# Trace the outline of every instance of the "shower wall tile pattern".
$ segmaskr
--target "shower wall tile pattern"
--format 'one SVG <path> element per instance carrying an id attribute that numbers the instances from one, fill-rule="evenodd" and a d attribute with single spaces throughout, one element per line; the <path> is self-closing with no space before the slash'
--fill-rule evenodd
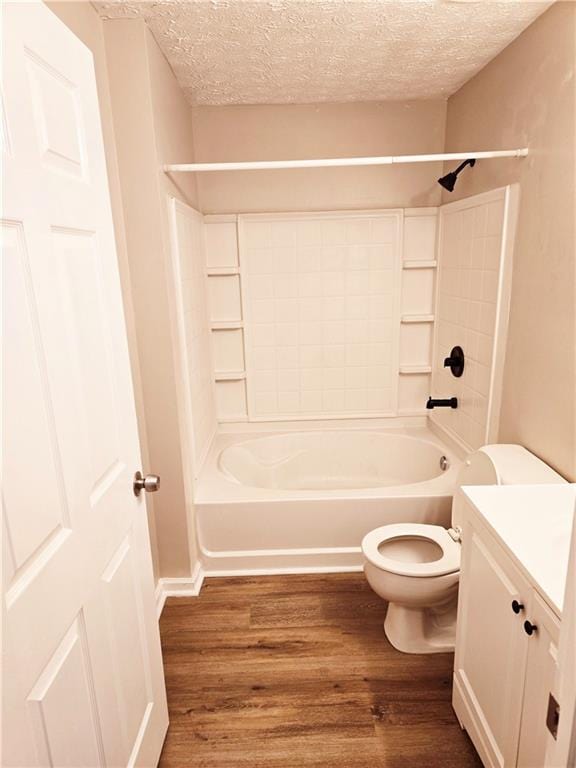
<path id="1" fill-rule="evenodd" d="M 433 397 L 458 396 L 459 409 L 435 409 L 431 414 L 432 419 L 454 436 L 469 449 L 476 449 L 488 441 L 489 404 L 491 397 L 499 288 L 501 278 L 504 229 L 505 192 L 501 190 L 440 208 L 440 234 L 435 355 L 432 378 Z M 462 378 L 455 378 L 442 363 L 456 344 L 463 347 L 466 359 L 464 372 Z"/>
<path id="2" fill-rule="evenodd" d="M 243 314 L 246 350 L 249 418 L 255 420 L 390 415 L 396 413 L 397 405 L 402 211 L 350 212 L 314 214 L 250 215 L 239 217 Z"/>

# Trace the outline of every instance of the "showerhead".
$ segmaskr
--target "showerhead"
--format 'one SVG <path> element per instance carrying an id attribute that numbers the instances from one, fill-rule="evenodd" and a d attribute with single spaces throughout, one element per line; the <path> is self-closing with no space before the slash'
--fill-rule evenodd
<path id="1" fill-rule="evenodd" d="M 453 191 L 459 174 L 467 165 L 474 166 L 476 161 L 475 159 L 469 159 L 462 162 L 455 171 L 450 172 L 446 175 L 438 179 L 438 183 L 445 189 L 450 192 Z"/>
<path id="2" fill-rule="evenodd" d="M 455 172 L 451 172 L 446 175 L 438 179 L 438 183 L 445 189 L 450 192 L 452 192 L 456 183 L 457 179 L 457 175 Z"/>

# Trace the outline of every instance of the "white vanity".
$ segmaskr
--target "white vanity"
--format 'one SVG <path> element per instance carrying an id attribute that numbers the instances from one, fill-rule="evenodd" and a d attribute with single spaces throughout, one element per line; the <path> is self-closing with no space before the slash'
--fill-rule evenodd
<path id="1" fill-rule="evenodd" d="M 560 485 L 467 487 L 461 491 L 466 499 L 466 514 L 464 519 L 454 678 L 453 705 L 460 722 L 469 734 L 486 768 L 543 768 L 547 742 L 551 735 L 546 725 L 550 694 L 554 692 L 557 649 L 569 555 L 571 531 L 576 498 L 576 485 Z M 551 706 L 549 720 L 555 715 Z"/>

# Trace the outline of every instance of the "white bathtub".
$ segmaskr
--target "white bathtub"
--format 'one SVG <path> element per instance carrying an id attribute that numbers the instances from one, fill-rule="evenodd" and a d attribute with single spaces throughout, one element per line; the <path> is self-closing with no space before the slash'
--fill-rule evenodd
<path id="1" fill-rule="evenodd" d="M 216 574 L 337 570 L 355 570 L 361 567 L 360 541 L 367 532 L 380 525 L 402 522 L 420 522 L 449 525 L 451 501 L 460 458 L 425 426 L 401 429 L 339 429 L 257 434 L 222 434 L 216 438 L 198 482 L 195 503 L 198 539 L 206 572 Z"/>

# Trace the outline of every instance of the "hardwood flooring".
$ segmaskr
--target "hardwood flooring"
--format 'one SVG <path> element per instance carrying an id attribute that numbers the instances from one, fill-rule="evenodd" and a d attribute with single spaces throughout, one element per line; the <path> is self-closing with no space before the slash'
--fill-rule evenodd
<path id="1" fill-rule="evenodd" d="M 200 598 L 168 598 L 160 623 L 171 722 L 160 762 L 161 768 L 443 768 L 481 768 L 481 763 L 465 733 L 461 730 L 451 707 L 452 654 L 406 655 L 394 650 L 383 633 L 385 605 L 369 588 L 362 573 L 242 578 L 206 579 Z"/>

